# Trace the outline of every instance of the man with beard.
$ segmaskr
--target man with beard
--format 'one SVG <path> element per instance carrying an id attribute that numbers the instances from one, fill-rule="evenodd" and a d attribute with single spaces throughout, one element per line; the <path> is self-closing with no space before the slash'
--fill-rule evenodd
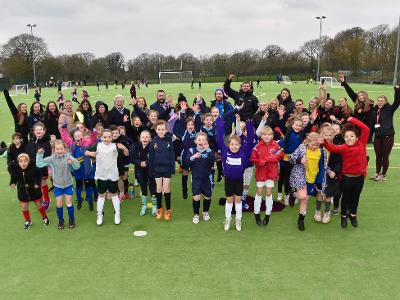
<path id="1" fill-rule="evenodd" d="M 169 104 L 171 103 L 166 103 L 166 95 L 164 90 L 158 90 L 157 93 L 157 98 L 156 102 L 151 105 L 149 109 L 157 111 L 159 114 L 158 119 L 164 120 L 167 121 L 169 120 L 169 115 L 173 107 Z"/>

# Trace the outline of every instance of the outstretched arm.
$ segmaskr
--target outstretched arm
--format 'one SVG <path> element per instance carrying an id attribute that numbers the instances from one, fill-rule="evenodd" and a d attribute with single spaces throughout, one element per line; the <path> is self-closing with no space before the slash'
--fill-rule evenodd
<path id="1" fill-rule="evenodd" d="M 232 81 L 235 77 L 232 73 L 227 79 L 224 84 L 224 92 L 230 97 L 234 99 L 237 99 L 239 96 L 239 92 L 232 89 L 231 87 L 231 83 Z"/>
<path id="2" fill-rule="evenodd" d="M 345 76 L 341 74 L 340 76 L 339 74 L 339 80 L 341 83 L 341 84 L 345 89 L 347 93 L 353 102 L 355 102 L 357 98 L 357 95 L 349 85 L 346 80 Z"/>
<path id="3" fill-rule="evenodd" d="M 391 107 L 393 112 L 395 112 L 398 108 L 400 104 L 400 88 L 399 86 L 395 86 L 394 91 L 395 89 L 394 100 L 394 101 Z"/>

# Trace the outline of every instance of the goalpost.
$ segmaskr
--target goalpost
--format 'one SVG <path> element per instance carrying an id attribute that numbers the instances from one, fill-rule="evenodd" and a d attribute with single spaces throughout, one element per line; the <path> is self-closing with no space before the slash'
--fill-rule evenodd
<path id="1" fill-rule="evenodd" d="M 167 83 L 189 83 L 193 81 L 192 71 L 163 71 L 159 72 L 159 82 L 160 84 Z"/>
<path id="2" fill-rule="evenodd" d="M 282 76 L 282 83 L 285 84 L 293 84 L 293 83 L 289 76 Z"/>
<path id="3" fill-rule="evenodd" d="M 328 87 L 329 85 L 332 88 L 340 88 L 341 86 L 341 84 L 336 78 L 332 77 L 320 77 L 320 81 L 321 83 L 323 79 Z"/>
<path id="4" fill-rule="evenodd" d="M 67 82 L 62 82 L 62 90 L 68 89 L 72 87 L 72 85 L 71 81 L 65 81 Z"/>
<path id="5" fill-rule="evenodd" d="M 11 96 L 17 96 L 21 94 L 25 94 L 25 95 L 29 94 L 29 88 L 28 84 L 24 84 L 20 85 L 13 85 L 10 90 L 9 92 Z"/>

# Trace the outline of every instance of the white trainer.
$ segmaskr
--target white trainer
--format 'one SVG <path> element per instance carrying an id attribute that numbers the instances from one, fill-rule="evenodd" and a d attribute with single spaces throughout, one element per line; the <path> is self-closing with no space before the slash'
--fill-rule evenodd
<path id="1" fill-rule="evenodd" d="M 241 219 L 235 219 L 236 223 L 235 221 L 236 229 L 237 231 L 241 231 Z"/>
<path id="2" fill-rule="evenodd" d="M 209 221 L 210 219 L 209 213 L 207 212 L 203 212 L 203 220 L 205 221 Z"/>
<path id="3" fill-rule="evenodd" d="M 283 197 L 282 193 L 278 193 L 277 200 L 278 202 L 282 201 Z"/>
<path id="4" fill-rule="evenodd" d="M 327 224 L 330 222 L 330 212 L 325 212 L 322 219 L 322 223 Z"/>
<path id="5" fill-rule="evenodd" d="M 224 224 L 224 230 L 227 231 L 230 229 L 230 224 L 231 220 L 230 218 L 226 218 Z"/>
<path id="6" fill-rule="evenodd" d="M 102 225 L 103 221 L 103 214 L 101 213 L 99 214 L 98 212 L 97 217 L 97 224 L 98 226 Z"/>
<path id="7" fill-rule="evenodd" d="M 317 222 L 321 222 L 322 220 L 321 211 L 317 211 L 317 210 L 315 211 L 314 220 Z"/>
<path id="8" fill-rule="evenodd" d="M 193 219 L 193 223 L 196 224 L 200 223 L 199 222 L 199 215 L 195 214 L 197 215 L 194 215 Z"/>
<path id="9" fill-rule="evenodd" d="M 284 203 L 287 207 L 289 204 L 289 195 L 286 195 L 284 198 Z"/>
<path id="10" fill-rule="evenodd" d="M 117 226 L 118 225 L 122 222 L 121 221 L 120 213 L 115 213 L 114 218 L 114 222 Z"/>

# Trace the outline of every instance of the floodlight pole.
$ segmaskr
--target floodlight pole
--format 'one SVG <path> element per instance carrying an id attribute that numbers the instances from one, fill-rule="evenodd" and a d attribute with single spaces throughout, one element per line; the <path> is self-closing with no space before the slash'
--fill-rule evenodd
<path id="1" fill-rule="evenodd" d="M 322 29 L 322 20 L 326 18 L 326 16 L 319 16 L 315 18 L 318 19 L 320 23 L 319 39 L 319 43 L 317 61 L 317 72 L 316 81 L 319 81 L 320 77 L 320 64 L 321 50 L 322 46 L 321 48 Z"/>
<path id="2" fill-rule="evenodd" d="M 32 62 L 33 70 L 34 84 L 36 87 L 36 76 L 35 63 L 35 59 L 33 55 L 32 56 Z M 27 27 L 30 27 L 31 33 L 32 38 L 33 36 L 33 27 L 35 27 L 38 25 L 34 24 L 27 24 Z"/>
<path id="3" fill-rule="evenodd" d="M 398 63 L 399 55 L 400 37 L 400 16 L 399 19 L 398 32 L 397 41 L 396 56 L 395 63 L 394 74 L 393 81 L 393 85 L 396 85 L 397 83 L 397 79 Z"/>

